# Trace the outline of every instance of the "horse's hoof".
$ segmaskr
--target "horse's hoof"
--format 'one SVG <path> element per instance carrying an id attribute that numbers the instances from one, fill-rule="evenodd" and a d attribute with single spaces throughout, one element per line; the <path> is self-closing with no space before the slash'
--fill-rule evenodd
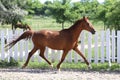
<path id="1" fill-rule="evenodd" d="M 61 72 L 60 68 L 59 67 L 58 72 Z"/>
<path id="2" fill-rule="evenodd" d="M 24 64 L 21 69 L 24 69 L 26 66 Z"/>
<path id="3" fill-rule="evenodd" d="M 24 67 L 21 67 L 21 69 L 24 69 Z"/>
<path id="4" fill-rule="evenodd" d="M 88 65 L 88 70 L 92 69 L 92 66 L 90 65 Z"/>
<path id="5" fill-rule="evenodd" d="M 55 74 L 59 74 L 61 71 L 59 68 L 56 72 L 55 70 Z"/>
<path id="6" fill-rule="evenodd" d="M 51 63 L 50 68 L 53 68 L 53 65 Z"/>

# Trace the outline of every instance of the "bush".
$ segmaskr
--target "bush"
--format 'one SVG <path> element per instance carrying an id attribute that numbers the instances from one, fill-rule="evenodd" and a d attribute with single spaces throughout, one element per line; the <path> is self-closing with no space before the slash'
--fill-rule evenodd
<path id="1" fill-rule="evenodd" d="M 7 59 L 3 60 L 0 61 L 0 66 L 1 68 L 8 67 L 12 67 L 19 66 L 19 64 L 14 58 L 10 57 L 10 59 L 9 63 Z"/>

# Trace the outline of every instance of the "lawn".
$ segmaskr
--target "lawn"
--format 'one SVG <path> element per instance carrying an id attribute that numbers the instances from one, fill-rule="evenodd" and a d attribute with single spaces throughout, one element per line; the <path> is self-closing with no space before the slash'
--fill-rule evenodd
<path id="1" fill-rule="evenodd" d="M 61 24 L 56 23 L 55 19 L 48 17 L 40 17 L 42 16 L 38 17 L 39 16 L 35 17 L 37 16 L 30 18 L 24 18 L 26 19 L 22 22 L 29 24 L 31 26 L 32 30 L 39 30 L 46 29 L 57 30 L 61 30 L 62 29 Z M 91 21 L 97 31 L 105 29 L 104 28 L 103 23 L 101 22 L 95 22 Z M 11 25 L 2 25 L 1 24 L 0 29 L 4 29 L 8 28 L 11 29 Z M 73 24 L 69 22 L 66 22 L 65 24 L 65 28 L 67 28 L 71 26 Z"/>
<path id="2" fill-rule="evenodd" d="M 55 19 L 53 19 L 49 17 L 33 17 L 32 19 L 28 19 L 28 18 L 24 21 L 27 23 L 30 25 L 31 25 L 32 29 L 35 30 L 47 29 L 56 30 L 61 30 L 62 29 L 61 24 L 57 23 L 56 23 Z M 103 23 L 101 22 L 95 22 L 91 21 L 97 31 L 105 29 L 104 28 Z M 67 22 L 65 24 L 65 28 L 71 27 L 70 26 L 74 23 Z"/>
<path id="3" fill-rule="evenodd" d="M 105 70 L 103 71 L 107 70 L 105 71 L 109 70 L 114 71 L 119 71 L 120 69 L 120 64 L 114 63 L 113 62 L 111 67 L 108 66 L 110 65 L 106 62 L 107 63 L 102 63 L 94 64 L 96 63 L 91 63 L 92 69 L 90 70 L 100 71 L 101 70 Z M 83 70 L 87 70 L 88 69 L 86 64 L 82 62 L 74 63 L 75 62 L 70 63 L 66 62 L 63 62 L 61 66 L 61 69 L 74 69 Z M 39 62 L 41 63 L 37 62 L 31 62 L 28 64 L 28 68 L 41 68 L 45 69 L 46 68 L 50 68 L 50 66 L 45 62 Z M 56 68 L 56 64 L 57 66 L 58 62 L 54 62 L 56 63 L 53 63 L 54 67 L 55 70 Z"/>
<path id="4" fill-rule="evenodd" d="M 120 71 L 120 64 L 114 63 L 112 63 L 111 68 L 107 62 L 103 63 L 101 63 L 95 64 L 96 63 L 91 63 L 92 69 L 89 70 L 98 71 Z M 73 63 L 63 62 L 61 66 L 61 69 L 70 70 L 70 69 L 75 70 L 88 70 L 87 65 L 85 63 L 81 62 L 76 63 L 72 62 Z M 24 60 L 24 62 L 16 61 L 12 58 L 11 57 L 10 62 L 7 62 L 7 60 L 2 61 L 1 59 L 0 64 L 0 68 L 21 68 L 22 66 L 25 62 Z M 39 69 L 50 69 L 50 67 L 45 61 L 41 62 L 38 62 L 36 59 L 33 63 L 32 61 L 29 62 L 27 67 L 25 68 Z M 55 63 L 51 63 L 54 65 L 53 69 L 56 69 L 56 64 L 57 66 L 58 62 L 53 62 Z"/>

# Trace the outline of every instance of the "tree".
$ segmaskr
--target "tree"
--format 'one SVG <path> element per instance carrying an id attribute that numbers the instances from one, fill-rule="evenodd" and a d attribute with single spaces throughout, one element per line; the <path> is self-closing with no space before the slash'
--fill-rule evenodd
<path id="1" fill-rule="evenodd" d="M 71 13 L 71 17 L 70 18 L 71 22 L 73 22 L 77 20 L 78 19 L 83 16 L 83 12 L 84 10 L 82 4 L 80 2 L 76 2 L 72 4 L 72 7 L 70 11 Z"/>
<path id="2" fill-rule="evenodd" d="M 109 10 L 109 14 L 108 12 L 106 16 L 107 18 L 107 23 L 106 21 L 107 25 L 107 28 L 118 30 L 120 30 L 120 9 L 119 11 L 120 7 L 120 1 L 117 1 L 116 3 L 115 1 Z"/>
<path id="3" fill-rule="evenodd" d="M 69 22 L 73 22 L 77 19 L 78 19 L 80 14 L 78 14 L 77 9 L 75 12 L 74 9 L 71 3 L 71 0 L 65 0 L 57 1 L 59 0 L 54 0 L 54 2 L 53 3 L 48 5 L 48 10 L 47 8 L 46 13 L 50 15 L 57 20 L 56 21 L 56 22 L 62 24 L 62 29 L 64 29 L 64 23 L 68 21 Z"/>
<path id="4" fill-rule="evenodd" d="M 94 16 L 96 16 L 98 11 L 99 3 L 97 0 L 82 0 L 80 1 L 82 9 L 81 12 L 82 16 L 88 16 L 92 19 L 93 19 L 97 18 Z"/>
<path id="5" fill-rule="evenodd" d="M 45 13 L 43 12 L 42 12 L 44 5 L 38 0 L 25 0 L 24 4 L 23 2 L 24 5 L 21 4 L 23 3 L 18 3 L 20 6 L 22 8 L 26 10 L 27 10 L 29 15 L 43 15 Z"/>
<path id="6" fill-rule="evenodd" d="M 119 16 L 120 12 L 120 9 L 119 11 L 120 5 L 119 7 L 120 3 L 119 4 L 120 1 L 112 0 L 104 0 L 106 1 L 102 4 L 100 4 L 98 14 L 96 18 L 99 20 L 103 21 L 104 23 L 105 28 L 113 29 L 118 30 L 120 25 L 119 22 L 120 24 L 120 19 L 119 21 L 120 17 Z"/>
<path id="7" fill-rule="evenodd" d="M 12 24 L 12 25 L 17 23 L 17 22 L 22 20 L 24 15 L 28 13 L 27 12 L 19 8 L 16 3 L 16 0 L 0 0 L 0 10 L 1 8 L 0 15 L 0 22 L 3 24 Z"/>
<path id="8" fill-rule="evenodd" d="M 70 0 L 63 0 L 61 1 L 55 0 L 52 5 L 49 5 L 51 16 L 52 14 L 52 17 L 56 19 L 56 22 L 62 24 L 62 29 L 64 29 L 64 25 L 65 21 L 67 21 L 69 17 L 69 15 L 68 17 L 70 10 L 69 12 L 70 8 Z"/>
<path id="9" fill-rule="evenodd" d="M 0 0 L 0 10 L 3 11 L 7 11 L 7 10 L 4 6 Z"/>

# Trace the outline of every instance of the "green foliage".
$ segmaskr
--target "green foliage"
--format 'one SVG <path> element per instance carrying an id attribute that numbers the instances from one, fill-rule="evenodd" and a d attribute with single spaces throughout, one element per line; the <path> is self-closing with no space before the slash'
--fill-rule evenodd
<path id="1" fill-rule="evenodd" d="M 52 4 L 48 5 L 48 8 L 51 8 L 47 10 L 46 13 L 51 13 L 51 14 L 53 17 L 54 18 L 57 20 L 55 21 L 62 24 L 62 27 L 64 27 L 64 23 L 67 22 L 73 22 L 79 19 L 83 16 L 88 16 L 92 19 L 96 18 L 95 14 L 96 16 L 97 14 L 98 9 L 99 5 L 98 7 L 99 4 L 97 0 L 83 0 L 79 2 L 71 3 L 71 0 L 63 0 L 61 1 L 55 0 Z"/>
<path id="2" fill-rule="evenodd" d="M 20 8 L 24 9 L 24 10 L 28 11 L 28 14 L 31 15 L 45 15 L 43 14 L 44 12 L 44 5 L 39 2 L 41 1 L 37 0 L 24 0 L 23 2 L 20 0 L 21 1 L 18 0 L 17 5 L 21 7 Z"/>
<path id="3" fill-rule="evenodd" d="M 20 8 L 16 3 L 18 2 L 15 0 L 0 0 L 0 22 L 3 24 L 15 24 L 20 21 L 22 21 L 24 15 L 25 16 L 27 13 L 27 12 L 21 9 Z"/>
<path id="4" fill-rule="evenodd" d="M 10 57 L 10 59 L 9 63 L 7 59 L 3 60 L 0 61 L 0 66 L 1 68 L 10 67 L 15 67 L 19 66 L 19 64 L 14 58 Z"/>
<path id="5" fill-rule="evenodd" d="M 53 18 L 55 18 L 57 23 L 61 23 L 62 24 L 62 28 L 64 28 L 64 23 L 70 19 L 71 17 L 70 8 L 71 10 L 70 1 L 71 0 L 64 0 L 60 1 L 56 0 L 53 2 L 53 4 L 48 5 L 49 9 L 49 13 L 51 14 Z M 48 14 L 48 11 L 47 12 Z"/>
<path id="6" fill-rule="evenodd" d="M 108 13 L 106 17 L 107 17 L 108 20 L 107 21 L 108 26 L 107 27 L 111 29 L 120 30 L 120 14 L 119 16 L 120 12 L 120 9 L 119 11 L 120 7 L 120 1 L 115 3 L 114 3 L 112 7 L 110 8 L 110 12 Z"/>
<path id="7" fill-rule="evenodd" d="M 104 3 L 99 5 L 99 9 L 98 13 L 96 17 L 96 19 L 103 21 L 106 28 L 118 30 L 120 30 L 120 18 L 119 13 L 120 15 L 120 9 L 119 11 L 120 6 L 118 5 L 120 5 L 120 1 L 118 0 L 105 0 L 105 2 Z"/>

